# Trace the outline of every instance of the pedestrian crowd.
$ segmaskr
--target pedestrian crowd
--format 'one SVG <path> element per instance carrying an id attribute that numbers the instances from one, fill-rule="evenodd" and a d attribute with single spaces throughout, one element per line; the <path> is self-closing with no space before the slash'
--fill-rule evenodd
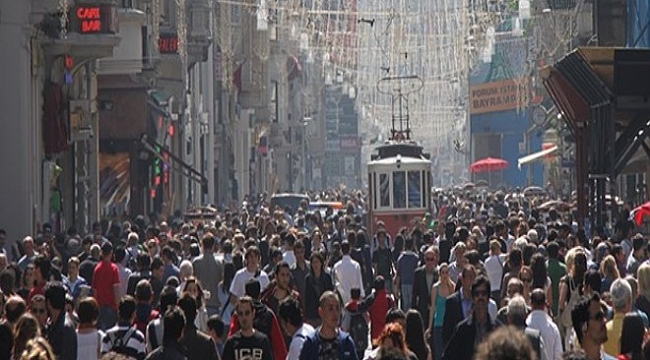
<path id="1" fill-rule="evenodd" d="M 90 235 L 79 234 L 72 228 L 62 235 L 46 223 L 34 234 L 15 242 L 6 241 L 8 234 L 0 229 L 0 359 L 193 359 L 260 360 L 400 359 L 441 360 L 533 359 L 540 360 L 579 359 L 650 359 L 650 341 L 646 341 L 650 308 L 650 278 L 649 243 L 623 210 L 611 229 L 597 228 L 587 232 L 578 225 L 571 209 L 537 208 L 537 199 L 494 192 L 479 197 L 474 193 L 437 193 L 432 211 L 413 219 L 409 225 L 392 234 L 381 220 L 365 218 L 366 204 L 363 193 L 338 193 L 320 198 L 342 202 L 343 209 L 311 210 L 307 201 L 295 208 L 270 208 L 264 201 L 225 211 L 209 221 L 192 221 L 177 215 L 163 221 L 141 217 L 94 223 Z M 367 225 L 371 220 L 376 231 L 369 233 Z"/>

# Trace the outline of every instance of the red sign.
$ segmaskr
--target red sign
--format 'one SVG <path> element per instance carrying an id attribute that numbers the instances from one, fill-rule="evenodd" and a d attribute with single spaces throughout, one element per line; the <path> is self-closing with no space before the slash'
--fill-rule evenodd
<path id="1" fill-rule="evenodd" d="M 178 54 L 178 36 L 175 34 L 160 34 L 158 41 L 159 52 L 162 54 Z"/>
<path id="2" fill-rule="evenodd" d="M 73 23 L 73 31 L 84 34 L 100 34 L 117 33 L 117 19 L 115 6 L 103 4 L 99 5 L 95 4 L 78 4 L 74 9 L 72 21 Z"/>

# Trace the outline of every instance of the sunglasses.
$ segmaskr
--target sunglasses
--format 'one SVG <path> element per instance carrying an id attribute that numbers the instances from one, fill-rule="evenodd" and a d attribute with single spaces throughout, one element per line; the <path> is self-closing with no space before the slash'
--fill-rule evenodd
<path id="1" fill-rule="evenodd" d="M 523 282 L 529 283 L 527 282 L 532 282 L 532 278 L 522 278 L 520 280 Z"/>
<path id="2" fill-rule="evenodd" d="M 35 314 L 44 314 L 46 313 L 46 309 L 44 308 L 32 308 L 31 312 Z"/>

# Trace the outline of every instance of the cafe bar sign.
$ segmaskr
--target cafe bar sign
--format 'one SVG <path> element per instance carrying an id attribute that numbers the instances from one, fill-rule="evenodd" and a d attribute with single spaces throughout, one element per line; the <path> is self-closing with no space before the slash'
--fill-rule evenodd
<path id="1" fill-rule="evenodd" d="M 71 19 L 72 31 L 82 34 L 114 34 L 118 32 L 118 23 L 117 8 L 111 4 L 100 4 L 96 3 L 90 4 L 79 3 L 75 5 L 71 14 Z"/>

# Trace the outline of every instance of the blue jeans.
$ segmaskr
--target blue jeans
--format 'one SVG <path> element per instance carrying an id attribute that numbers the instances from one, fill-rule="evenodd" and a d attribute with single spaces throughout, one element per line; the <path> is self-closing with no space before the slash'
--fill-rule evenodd
<path id="1" fill-rule="evenodd" d="M 436 360 L 440 360 L 442 359 L 443 347 L 444 347 L 442 335 L 442 327 L 434 327 L 433 330 L 433 350 L 432 348 L 433 355 L 433 359 Z"/>
<path id="2" fill-rule="evenodd" d="M 109 306 L 101 306 L 100 309 L 98 322 L 96 327 L 100 330 L 105 331 L 113 327 L 117 322 L 117 313 L 114 309 Z"/>
<path id="3" fill-rule="evenodd" d="M 405 312 L 411 307 L 412 295 L 413 285 L 411 284 L 402 284 L 401 287 L 401 306 L 400 308 Z"/>

